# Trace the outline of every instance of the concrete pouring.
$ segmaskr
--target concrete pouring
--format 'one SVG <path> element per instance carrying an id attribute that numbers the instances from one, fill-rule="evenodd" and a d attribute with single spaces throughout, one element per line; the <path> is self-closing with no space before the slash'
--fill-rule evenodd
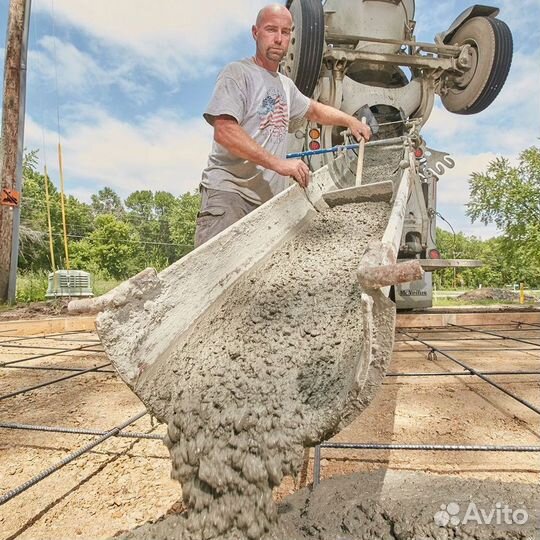
<path id="1" fill-rule="evenodd" d="M 393 207 L 387 201 L 343 205 L 317 213 L 306 227 L 279 247 L 262 263 L 231 286 L 198 321 L 167 359 L 159 363 L 159 385 L 156 368 L 152 367 L 142 374 L 136 386 L 137 394 L 145 396 L 145 402 L 168 419 L 167 443 L 173 463 L 172 476 L 182 484 L 183 499 L 190 511 L 176 534 L 180 537 L 202 539 L 234 537 L 256 539 L 268 533 L 276 523 L 278 514 L 271 492 L 286 475 L 295 475 L 301 466 L 303 449 L 329 438 L 350 422 L 369 404 L 386 371 L 392 349 L 395 311 L 391 309 L 374 310 L 375 318 L 366 323 L 365 311 L 372 307 L 359 285 L 357 275 L 359 263 L 369 243 L 383 237 Z M 396 175 L 393 164 L 383 168 L 379 162 L 372 170 L 380 181 Z M 366 334 L 368 330 L 377 336 L 372 342 Z M 364 349 L 367 343 L 370 348 L 367 363 Z M 378 302 L 390 302 L 383 296 Z M 373 329 L 363 327 L 374 322 Z"/>
<path id="2" fill-rule="evenodd" d="M 446 540 L 527 540 L 538 537 L 540 490 L 537 485 L 498 482 L 396 471 L 378 471 L 334 478 L 324 481 L 315 488 L 306 488 L 285 499 L 278 507 L 278 520 L 269 533 L 263 536 L 264 540 Z M 142 527 L 120 538 L 123 540 L 179 540 L 191 537 L 185 532 L 189 517 L 183 515 L 169 517 L 154 525 Z M 222 537 L 235 540 L 243 538 L 235 533 Z"/>

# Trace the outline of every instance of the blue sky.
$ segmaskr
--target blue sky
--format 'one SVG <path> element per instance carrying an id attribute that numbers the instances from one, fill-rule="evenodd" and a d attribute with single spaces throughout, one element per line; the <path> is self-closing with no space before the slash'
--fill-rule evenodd
<path id="1" fill-rule="evenodd" d="M 226 62 L 251 55 L 253 50 L 250 26 L 259 8 L 267 2 L 263 0 L 215 0 L 203 4 L 176 0 L 33 0 L 28 68 L 26 148 L 39 150 L 41 169 L 46 159 L 51 178 L 57 182 L 58 110 L 61 139 L 63 143 L 66 190 L 84 200 L 104 186 L 110 186 L 123 196 L 137 189 L 161 189 L 180 194 L 196 188 L 210 148 L 211 132 L 201 116 L 211 94 L 216 75 Z M 484 238 L 497 234 L 494 228 L 470 223 L 463 210 L 468 198 L 467 180 L 471 172 L 484 170 L 489 161 L 500 155 L 515 160 L 522 149 L 537 143 L 540 135 L 540 93 L 537 85 L 540 59 L 540 0 L 497 0 L 492 4 L 501 8 L 500 18 L 510 24 L 515 40 L 514 62 L 505 88 L 493 105 L 481 114 L 469 117 L 452 115 L 444 110 L 439 101 L 423 133 L 430 147 L 449 152 L 457 162 L 456 167 L 441 178 L 439 185 L 439 211 L 458 229 Z M 416 0 L 417 40 L 432 41 L 435 34 L 445 29 L 461 11 L 472 4 L 461 0 Z M 0 28 L 6 28 L 9 0 L 0 0 Z"/>

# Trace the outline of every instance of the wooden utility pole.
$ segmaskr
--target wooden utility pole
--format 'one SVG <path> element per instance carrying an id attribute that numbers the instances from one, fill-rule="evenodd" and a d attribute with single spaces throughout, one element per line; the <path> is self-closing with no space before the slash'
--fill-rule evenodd
<path id="1" fill-rule="evenodd" d="M 20 194 L 22 182 L 22 163 L 25 99 L 27 46 L 30 8 L 30 0 L 10 0 L 5 59 L 3 103 L 1 137 L 2 141 L 1 158 L 0 213 L 0 302 L 15 302 L 15 285 L 18 253 L 20 208 Z"/>

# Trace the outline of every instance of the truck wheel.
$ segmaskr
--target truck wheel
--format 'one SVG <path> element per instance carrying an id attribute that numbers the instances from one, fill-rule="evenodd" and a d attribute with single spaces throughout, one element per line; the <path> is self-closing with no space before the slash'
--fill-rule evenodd
<path id="1" fill-rule="evenodd" d="M 466 115 L 479 113 L 489 106 L 500 92 L 506 80 L 511 65 L 513 52 L 513 41 L 511 32 L 508 26 L 502 21 L 493 17 L 474 17 L 466 22 L 457 31 L 451 41 L 458 46 L 469 44 L 471 48 L 471 57 L 472 67 L 448 89 L 448 93 L 440 98 L 446 109 L 453 113 Z"/>
<path id="2" fill-rule="evenodd" d="M 292 0 L 287 6 L 291 12 L 294 22 L 290 47 L 284 62 L 283 73 L 292 79 L 300 91 L 308 97 L 312 97 L 314 91 L 317 84 L 322 64 L 325 30 L 324 10 L 320 0 Z"/>

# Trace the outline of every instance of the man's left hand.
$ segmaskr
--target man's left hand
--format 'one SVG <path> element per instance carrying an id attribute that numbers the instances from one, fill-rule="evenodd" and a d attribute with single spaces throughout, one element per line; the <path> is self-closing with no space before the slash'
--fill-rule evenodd
<path id="1" fill-rule="evenodd" d="M 355 117 L 351 117 L 350 125 L 348 126 L 351 133 L 355 138 L 358 142 L 362 138 L 369 142 L 372 132 L 370 127 L 365 123 L 363 123 Z"/>

